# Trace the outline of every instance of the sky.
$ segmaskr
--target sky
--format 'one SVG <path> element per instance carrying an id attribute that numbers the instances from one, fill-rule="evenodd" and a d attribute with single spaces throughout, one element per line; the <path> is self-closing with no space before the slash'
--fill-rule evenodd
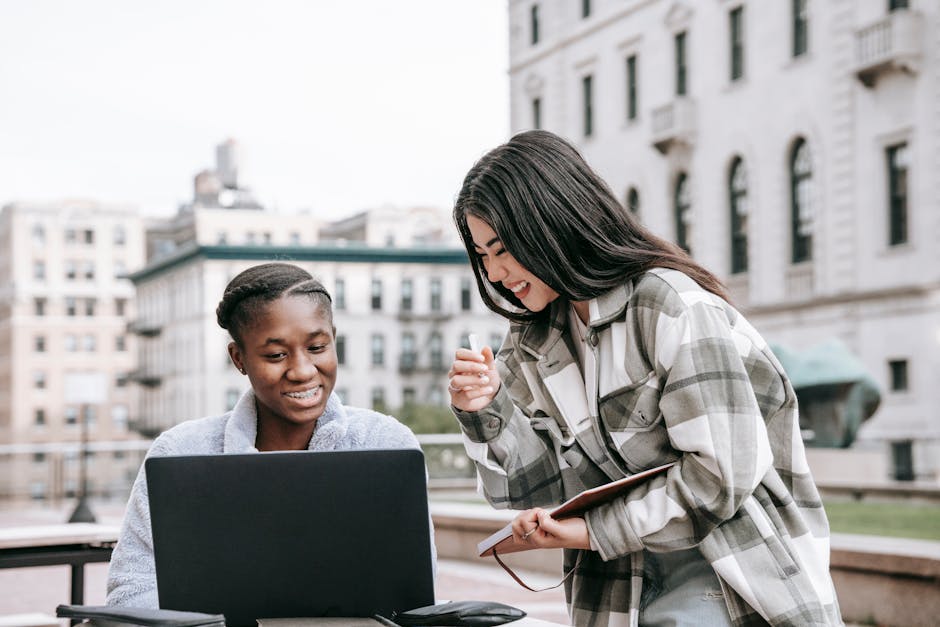
<path id="1" fill-rule="evenodd" d="M 146 215 L 167 215 L 192 197 L 192 176 L 215 165 L 215 146 L 229 138 L 237 139 L 241 155 L 240 181 L 266 206 L 281 212 L 308 210 L 326 220 L 381 206 L 432 206 L 449 209 L 467 170 L 484 152 L 509 138 L 507 0 L 165 0 L 145 2 L 140 0 L 0 0 L 0 204 L 80 198 L 137 206 Z"/>

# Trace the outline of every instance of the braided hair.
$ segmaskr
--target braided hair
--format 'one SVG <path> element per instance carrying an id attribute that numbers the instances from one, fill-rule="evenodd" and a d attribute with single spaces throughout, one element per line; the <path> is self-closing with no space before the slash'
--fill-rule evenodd
<path id="1" fill-rule="evenodd" d="M 269 303 L 284 296 L 307 295 L 326 312 L 328 317 L 332 322 L 332 299 L 322 283 L 300 267 L 288 263 L 274 262 L 250 267 L 239 274 L 230 281 L 216 310 L 217 321 L 220 327 L 227 330 L 235 342 L 242 348 L 242 330 L 253 323 L 256 318 Z"/>

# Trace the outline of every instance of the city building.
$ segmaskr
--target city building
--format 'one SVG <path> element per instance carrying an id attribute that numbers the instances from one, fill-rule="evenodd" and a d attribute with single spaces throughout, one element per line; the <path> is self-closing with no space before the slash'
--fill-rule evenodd
<path id="1" fill-rule="evenodd" d="M 126 380 L 136 361 L 136 338 L 125 329 L 134 315 L 134 289 L 126 274 L 143 265 L 144 251 L 142 221 L 134 208 L 70 200 L 53 203 L 12 203 L 0 211 L 0 499 L 63 499 L 79 494 L 81 440 L 87 439 L 87 492 L 97 496 L 123 496 L 138 467 L 147 445 L 129 424 L 137 406 L 137 389 Z"/>
<path id="2" fill-rule="evenodd" d="M 940 170 L 940 4 L 926 0 L 795 0 L 777 3 L 752 0 L 582 0 L 578 2 L 509 0 L 511 131 L 543 127 L 573 140 L 626 206 L 656 233 L 679 244 L 726 282 L 735 302 L 769 341 L 800 351 L 836 337 L 851 348 L 881 387 L 881 407 L 859 432 L 855 448 L 884 450 L 886 474 L 894 478 L 936 480 L 940 474 L 940 387 L 935 385 L 940 359 L 940 184 L 932 174 Z"/>

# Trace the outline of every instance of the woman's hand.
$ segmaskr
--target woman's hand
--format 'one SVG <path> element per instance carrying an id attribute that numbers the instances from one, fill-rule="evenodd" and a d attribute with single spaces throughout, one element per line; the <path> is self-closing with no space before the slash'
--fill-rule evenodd
<path id="1" fill-rule="evenodd" d="M 589 534 L 585 520 L 580 517 L 567 518 L 560 520 L 555 520 L 550 516 L 548 511 L 541 508 L 534 508 L 521 513 L 512 521 L 513 537 L 515 543 L 537 548 L 548 548 L 591 549 Z"/>
<path id="2" fill-rule="evenodd" d="M 452 406 L 460 410 L 469 412 L 478 411 L 488 405 L 493 400 L 500 385 L 500 381 L 495 362 L 495 357 L 490 347 L 484 346 L 479 353 L 465 348 L 459 348 L 455 354 L 455 359 L 448 374 L 449 379 L 448 390 L 450 394 Z"/>

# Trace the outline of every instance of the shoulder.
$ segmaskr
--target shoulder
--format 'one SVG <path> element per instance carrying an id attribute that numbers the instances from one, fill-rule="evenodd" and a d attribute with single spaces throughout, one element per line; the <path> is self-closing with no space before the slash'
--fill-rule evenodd
<path id="1" fill-rule="evenodd" d="M 154 442 L 148 455 L 152 456 L 159 455 L 210 454 L 221 453 L 223 449 L 224 433 L 230 412 L 220 416 L 204 417 L 183 422 L 163 432 Z"/>
<path id="2" fill-rule="evenodd" d="M 351 433 L 362 447 L 391 448 L 418 448 L 418 441 L 412 431 L 405 425 L 393 417 L 368 409 L 349 406 L 343 406 L 349 421 Z"/>
<path id="3" fill-rule="evenodd" d="M 694 307 L 702 305 L 723 308 L 728 305 L 722 298 L 704 289 L 690 277 L 681 271 L 665 268 L 655 268 L 640 275 L 634 282 L 634 290 L 630 301 L 637 306 L 657 308 L 664 313 L 675 315 Z"/>

